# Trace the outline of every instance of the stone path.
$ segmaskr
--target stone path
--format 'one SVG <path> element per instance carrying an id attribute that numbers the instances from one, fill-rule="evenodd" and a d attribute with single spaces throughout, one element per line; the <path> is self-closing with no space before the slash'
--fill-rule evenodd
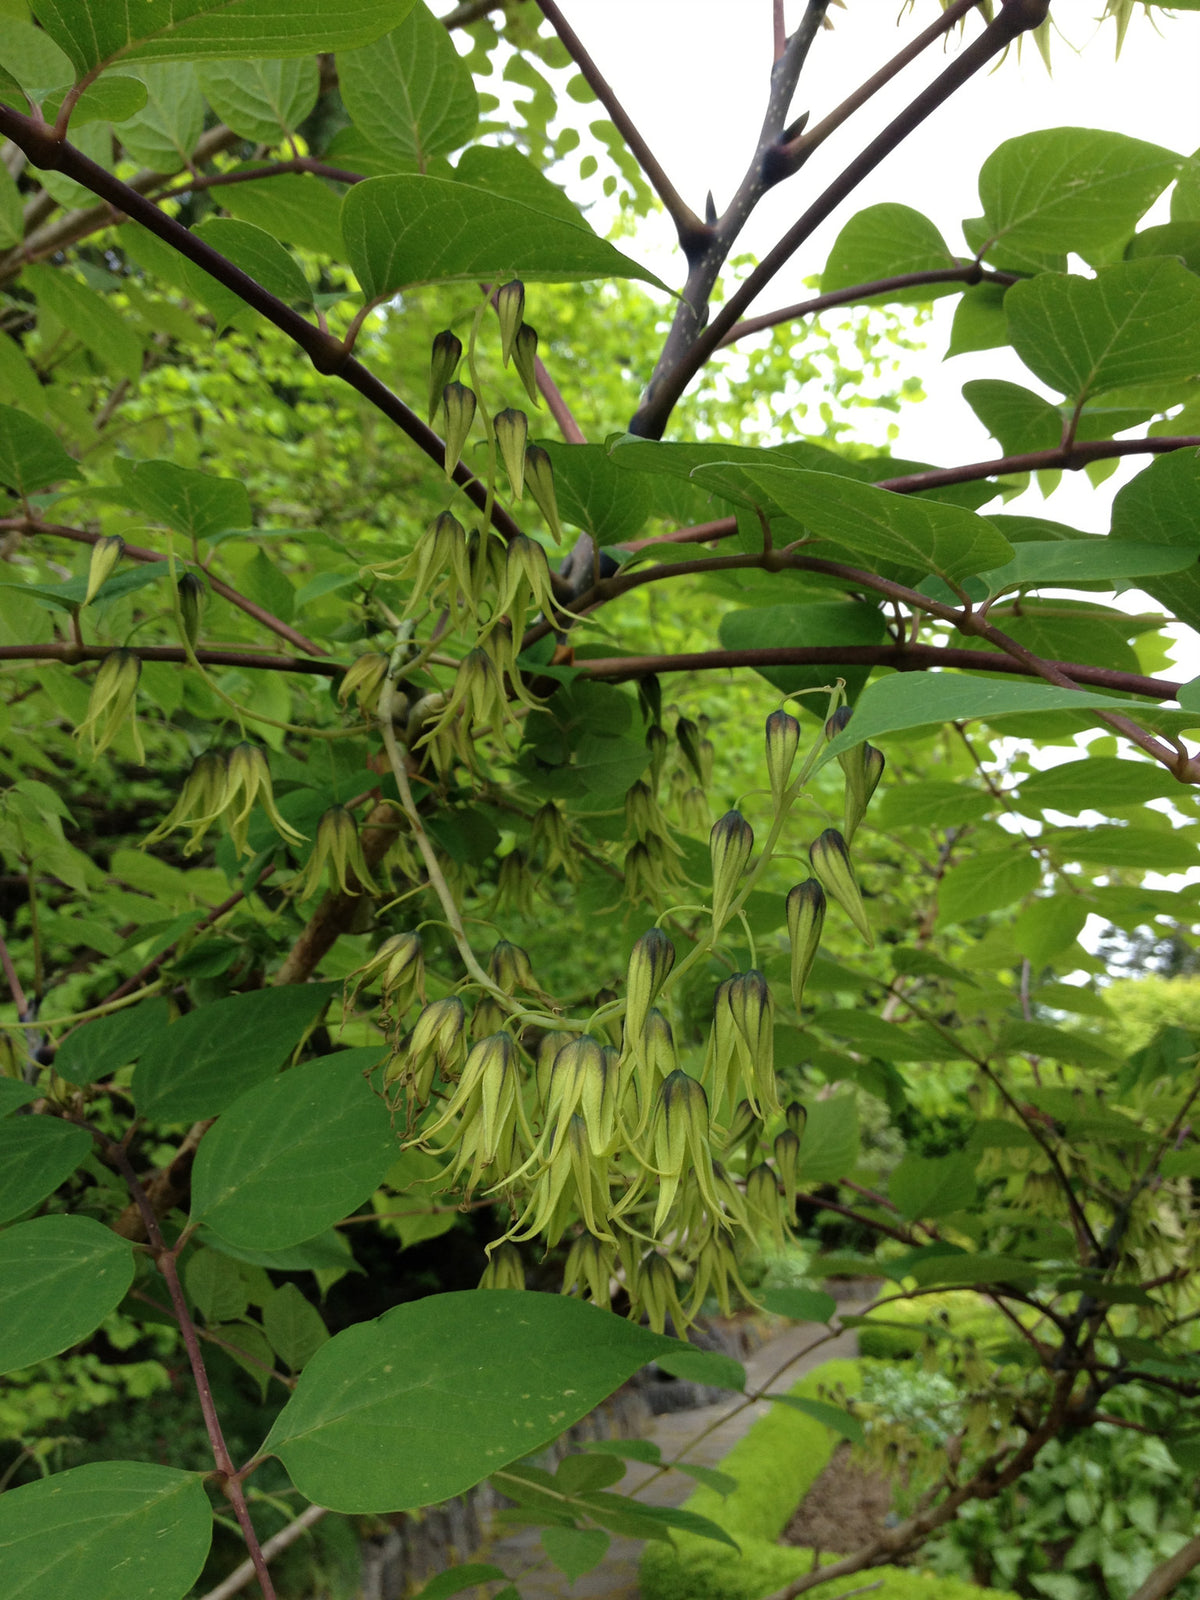
<path id="1" fill-rule="evenodd" d="M 523 1600 L 641 1600 L 637 1573 L 644 1542 L 614 1535 L 604 1561 L 572 1584 L 543 1558 L 538 1528 L 499 1529 L 472 1559 L 494 1562 L 517 1582 Z M 759 1401 L 733 1414 L 739 1397 L 733 1395 L 718 1404 L 654 1417 L 644 1435 L 658 1445 L 665 1460 L 684 1454 L 697 1465 L 716 1466 L 756 1420 L 770 1409 L 769 1402 Z M 807 1355 L 799 1355 L 825 1331 L 820 1325 L 792 1324 L 781 1330 L 745 1361 L 748 1390 L 791 1388 L 802 1375 L 828 1360 L 856 1355 L 857 1347 L 854 1331 L 845 1331 Z M 647 1484 L 655 1469 L 632 1461 L 614 1492 L 634 1494 L 641 1485 L 648 1485 L 638 1498 L 649 1504 L 678 1507 L 696 1488 L 695 1481 L 680 1472 L 669 1472 Z M 689 1448 L 690 1442 L 707 1429 L 706 1435 Z M 859 1308 L 848 1303 L 842 1309 L 851 1312 Z"/>

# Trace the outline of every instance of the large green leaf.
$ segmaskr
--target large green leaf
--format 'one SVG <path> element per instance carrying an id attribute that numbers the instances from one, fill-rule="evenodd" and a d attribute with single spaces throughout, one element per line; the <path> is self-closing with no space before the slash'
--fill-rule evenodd
<path id="1" fill-rule="evenodd" d="M 320 73 L 315 57 L 290 60 L 207 61 L 199 70 L 199 86 L 217 116 L 243 138 L 258 144 L 274 145 L 295 131 L 316 103 L 320 87 Z"/>
<path id="2" fill-rule="evenodd" d="M 1157 544 L 1174 545 L 1190 555 L 1193 562 L 1200 560 L 1200 458 L 1194 450 L 1179 450 L 1159 457 L 1120 490 L 1113 501 L 1111 535 L 1113 541 L 1152 541 Z M 1200 571 L 1193 566 L 1164 581 L 1144 580 L 1141 585 L 1179 619 L 1194 628 L 1200 628 Z"/>
<path id="3" fill-rule="evenodd" d="M 1200 370 L 1200 280 L 1173 258 L 1160 257 L 1122 263 L 1102 269 L 1094 279 L 1047 273 L 1013 286 L 1005 300 L 1011 342 L 1024 363 L 1041 379 L 1077 403 L 1097 394 L 1120 388 L 1188 380 Z"/>
<path id="4" fill-rule="evenodd" d="M 244 1094 L 227 1109 L 201 1145 L 193 1171 L 191 1217 L 237 1245 L 265 1250 L 281 1250 L 310 1238 L 344 1216 L 369 1197 L 395 1159 L 396 1148 L 388 1111 L 363 1078 L 364 1071 L 380 1059 L 379 1047 L 350 1050 L 304 1063 Z"/>
<path id="5" fill-rule="evenodd" d="M 59 1353 L 89 1335 L 122 1300 L 134 1276 L 134 1262 L 131 1244 L 88 1217 L 53 1215 L 15 1224 L 0 1234 L 0 1372 L 13 1371 Z"/>
<path id="6" fill-rule="evenodd" d="M 136 467 L 123 473 L 123 487 L 133 503 L 156 520 L 193 539 L 207 538 L 231 528 L 248 527 L 252 516 L 249 498 L 245 486 L 240 480 L 182 467 L 170 461 L 154 460 L 140 462 Z"/>
<path id="7" fill-rule="evenodd" d="M 909 826 L 923 828 L 956 827 L 982 818 L 998 805 L 992 796 L 978 788 L 942 780 L 929 780 L 923 782 L 896 784 L 884 790 L 872 807 L 872 818 L 881 828 L 890 829 Z"/>
<path id="8" fill-rule="evenodd" d="M 36 0 L 35 13 L 49 35 L 61 46 L 81 75 L 108 61 L 224 60 L 232 56 L 263 57 L 293 57 L 366 45 L 397 25 L 409 11 L 414 0 L 339 0 L 335 7 L 322 0 L 215 0 L 93 0 Z"/>
<path id="9" fill-rule="evenodd" d="M 71 64 L 67 56 L 44 31 L 15 14 L 0 16 L 0 72 L 8 82 L 2 86 L 5 95 L 11 94 L 14 85 L 17 91 L 13 99 L 16 108 L 24 111 L 21 91 L 38 103 L 47 93 L 69 82 L 72 76 Z"/>
<path id="10" fill-rule="evenodd" d="M 331 984 L 311 984 L 270 988 L 232 996 L 192 1011 L 161 1031 L 145 1046 L 133 1076 L 133 1092 L 140 1114 L 162 1121 L 186 1121 L 217 1115 L 253 1085 L 271 1077 L 295 1048 L 338 986 Z"/>
<path id="11" fill-rule="evenodd" d="M 1085 539 L 1078 541 L 1022 542 L 1016 546 L 1014 558 L 1001 567 L 983 574 L 990 594 L 997 594 L 1007 588 L 1053 585 L 1071 587 L 1076 581 L 1117 580 L 1178 572 L 1197 565 L 1200 553 L 1166 545 L 1150 544 L 1133 540 L 1105 541 Z"/>
<path id="12" fill-rule="evenodd" d="M 901 1160 L 888 1181 L 888 1197 L 904 1217 L 911 1219 L 941 1217 L 970 1206 L 976 1197 L 975 1160 L 967 1155 L 926 1157 L 910 1152 Z"/>
<path id="13" fill-rule="evenodd" d="M 87 1131 L 50 1116 L 24 1116 L 5 1119 L 0 1125 L 0 1222 L 6 1222 L 21 1214 L 53 1192 L 85 1158 L 91 1149 L 91 1137 Z"/>
<path id="14" fill-rule="evenodd" d="M 893 674 L 870 683 L 859 699 L 851 728 L 838 735 L 822 754 L 821 764 L 862 740 L 934 725 L 941 722 L 982 719 L 990 722 L 997 718 L 1039 712 L 1075 711 L 1088 714 L 1101 710 L 1153 718 L 1156 709 L 1146 704 L 1045 684 L 946 672 L 924 674 L 916 685 L 907 674 Z"/>
<path id="15" fill-rule="evenodd" d="M 432 1504 L 462 1492 L 492 1472 L 542 1447 L 590 1410 L 642 1365 L 669 1351 L 676 1343 L 570 1297 L 512 1291 L 444 1293 L 399 1307 L 336 1335 L 312 1357 L 262 1449 L 279 1455 L 300 1492 L 321 1504 L 342 1512 L 388 1512 Z"/>
<path id="16" fill-rule="evenodd" d="M 644 477 L 619 470 L 605 446 L 564 444 L 556 441 L 545 441 L 543 446 L 550 455 L 554 476 L 556 498 L 561 519 L 590 533 L 602 544 L 616 544 L 637 536 L 654 507 L 650 486 Z"/>
<path id="17" fill-rule="evenodd" d="M 824 1183 L 836 1181 L 852 1173 L 858 1161 L 859 1139 L 856 1101 L 852 1095 L 840 1094 L 830 1099 L 809 1101 L 806 1106 L 807 1116 L 799 1157 L 798 1178 L 801 1183 Z"/>
<path id="18" fill-rule="evenodd" d="M 186 167 L 204 126 L 204 104 L 194 64 L 187 61 L 161 63 L 145 67 L 141 73 L 147 89 L 147 104 L 138 114 L 122 125 L 119 138 L 129 155 L 144 166 L 159 172 L 173 172 Z"/>
<path id="19" fill-rule="evenodd" d="M 1169 873 L 1184 872 L 1195 866 L 1197 846 L 1192 830 L 1186 828 L 1161 830 L 1142 827 L 1115 825 L 1055 832 L 1046 838 L 1057 860 L 1065 862 L 1075 861 L 1102 866 Z"/>
<path id="20" fill-rule="evenodd" d="M 459 55 L 446 28 L 418 0 L 402 23 L 386 36 L 361 49 L 339 53 L 337 62 L 339 87 L 346 108 L 358 130 L 378 149 L 423 172 L 428 157 L 448 154 L 465 144 L 473 135 L 478 121 L 478 100 L 469 66 Z"/>
<path id="21" fill-rule="evenodd" d="M 343 252 L 340 217 L 341 193 L 322 180 L 308 174 L 283 174 L 230 185 L 222 190 L 222 207 L 234 216 L 263 228 L 279 240 L 298 247 L 340 259 Z"/>
<path id="22" fill-rule="evenodd" d="M 931 572 L 953 582 L 1011 559 L 1012 547 L 985 519 L 961 507 L 903 495 L 831 474 L 769 466 L 742 468 L 743 478 L 818 537 L 813 555 L 829 556 L 822 546 L 827 540 L 852 559 L 868 558 L 871 571 L 917 582 Z M 705 483 L 721 468 L 702 466 L 693 475 Z"/>
<path id="23" fill-rule="evenodd" d="M 9 1600 L 181 1600 L 200 1576 L 211 1543 L 212 1513 L 201 1475 L 143 1462 L 114 1461 L 84 1465 L 8 1491 L 0 1500 L 0 1558 Z"/>
<path id="24" fill-rule="evenodd" d="M 108 1076 L 121 1067 L 137 1059 L 143 1049 L 169 1022 L 168 1002 L 162 997 L 154 997 L 139 1004 L 96 1019 L 75 1028 L 66 1036 L 55 1055 L 54 1065 L 56 1072 L 73 1084 L 86 1085 Z"/>
<path id="25" fill-rule="evenodd" d="M 63 479 L 80 477 L 78 465 L 67 453 L 50 427 L 23 411 L 9 405 L 0 405 L 0 482 L 26 496 Z"/>
<path id="26" fill-rule="evenodd" d="M 433 177 L 403 175 L 370 179 L 351 188 L 343 202 L 342 227 L 350 263 L 366 295 L 373 299 L 419 283 L 497 281 L 509 278 L 556 282 L 616 277 L 641 279 L 663 288 L 658 278 L 593 233 L 581 219 L 577 223 L 469 185 Z"/>
<path id="27" fill-rule="evenodd" d="M 1121 134 L 1077 128 L 1040 130 L 1005 141 L 986 160 L 980 172 L 979 190 L 988 237 L 995 242 L 986 252 L 995 265 L 1026 266 L 1029 253 L 1074 252 L 1089 257 L 1126 238 L 1146 210 L 1178 172 L 1183 158 L 1168 150 Z"/>
<path id="28" fill-rule="evenodd" d="M 267 291 L 286 303 L 312 306 L 312 290 L 300 266 L 284 247 L 269 232 L 248 222 L 225 218 L 208 218 L 192 231 L 248 274 Z"/>
<path id="29" fill-rule="evenodd" d="M 1122 758 L 1089 755 L 1085 758 L 1063 763 L 1021 779 L 1016 798 L 1017 809 L 1028 815 L 1028 810 L 1054 809 L 1068 814 L 1088 809 L 1139 807 L 1152 799 L 1178 797 L 1181 791 L 1178 781 L 1160 764 L 1128 757 Z"/>
<path id="30" fill-rule="evenodd" d="M 927 217 L 904 204 L 884 203 L 866 208 L 850 219 L 838 234 L 821 277 L 821 293 L 828 293 L 900 275 L 949 268 L 959 264 L 936 227 Z M 874 299 L 905 303 L 923 303 L 944 294 L 960 292 L 961 286 L 953 282 L 891 291 Z"/>
<path id="31" fill-rule="evenodd" d="M 723 648 L 734 651 L 776 647 L 867 646 L 880 644 L 886 636 L 886 620 L 880 608 L 858 600 L 751 607 L 728 612 L 719 620 L 718 635 Z M 854 701 L 872 669 L 839 664 L 834 666 L 779 665 L 755 667 L 762 677 L 784 693 L 792 694 L 830 684 L 837 677 L 844 678 L 850 699 Z M 828 707 L 816 697 L 800 702 L 823 717 Z"/>
<path id="32" fill-rule="evenodd" d="M 39 265 L 25 269 L 21 282 L 36 295 L 39 306 L 52 315 L 69 334 L 74 334 L 110 375 L 133 382 L 140 376 L 143 356 L 142 342 L 126 318 L 110 304 L 107 297 L 90 288 L 66 268 Z"/>
<path id="33" fill-rule="evenodd" d="M 1007 907 L 1034 890 L 1042 879 L 1039 861 L 1025 848 L 1018 844 L 1011 847 L 974 853 L 944 873 L 938 893 L 938 921 L 941 926 L 951 925 Z"/>

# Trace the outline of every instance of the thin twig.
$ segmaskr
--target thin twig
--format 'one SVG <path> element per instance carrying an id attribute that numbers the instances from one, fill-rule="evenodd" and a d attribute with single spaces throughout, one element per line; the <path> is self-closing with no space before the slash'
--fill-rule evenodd
<path id="1" fill-rule="evenodd" d="M 265 1562 L 269 1562 L 303 1535 L 327 1514 L 326 1507 L 310 1505 L 290 1523 L 262 1544 L 262 1555 Z M 214 1588 L 206 1593 L 200 1600 L 230 1600 L 242 1591 L 255 1575 L 255 1564 L 248 1558 Z"/>
<path id="2" fill-rule="evenodd" d="M 205 665 L 231 666 L 253 670 L 281 671 L 337 678 L 346 670 L 345 664 L 303 657 L 270 655 L 259 651 L 197 647 L 193 653 L 196 660 Z M 112 646 L 86 646 L 67 641 L 49 643 L 0 646 L 0 660 L 53 660 L 73 665 L 89 661 L 101 661 L 111 653 Z M 134 652 L 144 661 L 188 663 L 193 657 L 181 646 L 137 646 Z"/>
<path id="3" fill-rule="evenodd" d="M 638 128 L 624 108 L 554 0 L 537 0 L 539 7 L 553 28 L 583 77 L 606 111 L 649 181 L 675 225 L 681 246 L 686 250 L 708 237 L 710 230 L 680 196 Z"/>

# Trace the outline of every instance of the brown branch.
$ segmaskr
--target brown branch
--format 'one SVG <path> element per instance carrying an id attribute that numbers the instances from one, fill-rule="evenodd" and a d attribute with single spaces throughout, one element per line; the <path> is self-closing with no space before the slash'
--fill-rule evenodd
<path id="1" fill-rule="evenodd" d="M 718 541 L 737 534 L 737 517 L 730 516 L 702 524 L 692 525 L 641 540 L 622 542 L 621 549 L 636 551 L 670 543 L 706 543 Z"/>
<path id="2" fill-rule="evenodd" d="M 291 1545 L 327 1514 L 326 1508 L 316 1505 L 310 1505 L 291 1522 L 261 1545 L 263 1558 L 267 1563 Z M 199 1600 L 230 1600 L 244 1589 L 256 1575 L 253 1560 L 248 1559 L 233 1570 L 226 1579 L 202 1596 Z"/>
<path id="3" fill-rule="evenodd" d="M 957 90 L 1022 33 L 1039 25 L 1047 15 L 1049 0 L 1008 0 L 993 22 L 853 160 L 800 217 L 731 296 L 710 323 L 684 349 L 667 351 L 629 430 L 643 437 L 660 438 L 673 408 L 687 386 L 757 296 L 812 233 L 880 162 Z"/>
<path id="4" fill-rule="evenodd" d="M 566 442 L 573 444 L 587 444 L 587 439 L 554 381 L 551 377 L 540 357 L 535 357 L 535 376 L 538 389 Z"/>
<path id="5" fill-rule="evenodd" d="M 703 245 L 711 233 L 710 229 L 682 199 L 635 124 L 626 111 L 554 0 L 537 0 L 540 9 L 553 28 L 585 80 L 606 111 L 649 181 L 675 225 L 681 246 L 688 253 Z"/>
<path id="6" fill-rule="evenodd" d="M 1017 274 L 985 270 L 977 260 L 953 267 L 894 275 L 822 294 L 791 306 L 737 323 L 719 342 L 722 348 L 752 334 L 781 324 L 800 320 L 826 309 L 867 300 L 877 296 L 913 287 L 959 282 L 971 287 L 984 281 L 1009 286 L 1019 281 Z"/>
<path id="7" fill-rule="evenodd" d="M 296 648 L 315 657 L 329 654 L 323 648 L 226 583 L 206 573 L 205 578 L 211 590 Z M 0 531 L 12 530 L 29 534 L 43 534 L 93 546 L 104 536 L 87 530 L 25 517 L 0 518 Z M 143 563 L 163 562 L 168 559 L 165 555 L 136 545 L 126 544 L 122 554 L 129 559 Z"/>
<path id="8" fill-rule="evenodd" d="M 348 352 L 341 341 L 314 325 L 160 208 L 65 141 L 56 139 L 45 124 L 0 104 L 0 132 L 21 148 L 34 166 L 64 173 L 140 224 L 237 295 L 299 346 L 321 375 L 339 377 L 390 420 L 433 461 L 445 465 L 445 443 L 404 402 Z M 485 486 L 459 461 L 451 476 L 478 509 L 487 509 L 489 502 Z M 492 505 L 492 524 L 505 540 L 519 535 L 520 527 L 499 503 Z"/>
<path id="9" fill-rule="evenodd" d="M 650 674 L 795 665 L 889 666 L 901 671 L 926 671 L 941 667 L 1033 677 L 1043 676 L 1009 657 L 985 651 L 917 645 L 882 645 L 878 646 L 767 647 L 660 655 L 590 658 L 577 662 L 574 669 L 582 675 L 620 683 Z M 1176 699 L 1182 684 L 1083 664 L 1053 661 L 1045 664 L 1080 684 L 1163 700 Z"/>
<path id="10" fill-rule="evenodd" d="M 818 123 L 801 131 L 780 153 L 797 168 L 838 128 L 928 47 L 946 34 L 980 4 L 980 0 L 956 0 L 941 16 Z"/>
<path id="11" fill-rule="evenodd" d="M 295 157 L 251 168 L 242 168 L 237 171 L 187 175 L 171 188 L 153 188 L 149 191 L 155 200 L 173 199 L 184 195 L 276 176 L 295 174 L 309 174 L 342 184 L 353 185 L 364 180 L 362 174 L 329 165 L 313 157 Z M 163 181 L 173 182 L 172 178 Z"/>
<path id="12" fill-rule="evenodd" d="M 1154 1570 L 1131 1596 L 1129 1600 L 1160 1600 L 1171 1592 L 1185 1576 L 1200 1564 L 1200 1535 L 1196 1535 Z"/>
<path id="13" fill-rule="evenodd" d="M 1200 435 L 1172 436 L 1165 435 L 1129 440 L 1104 440 L 1079 443 L 942 469 L 932 469 L 919 473 L 877 481 L 875 486 L 901 493 L 919 493 L 956 484 L 994 477 L 1051 469 L 1077 471 L 1094 461 L 1131 455 L 1164 453 L 1180 449 L 1200 447 Z"/>
<path id="14" fill-rule="evenodd" d="M 340 676 L 346 669 L 342 663 L 244 650 L 200 647 L 192 653 L 201 664 L 320 675 L 332 678 Z M 57 660 L 69 665 L 102 660 L 111 653 L 111 646 L 83 646 L 63 641 L 54 643 L 0 646 L 0 660 Z M 137 646 L 134 653 L 144 661 L 188 663 L 191 657 L 182 647 L 162 646 Z"/>

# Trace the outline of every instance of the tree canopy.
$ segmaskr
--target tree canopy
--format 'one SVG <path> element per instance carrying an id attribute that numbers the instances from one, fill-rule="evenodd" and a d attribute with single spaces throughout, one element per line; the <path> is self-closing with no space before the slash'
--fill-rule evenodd
<path id="1" fill-rule="evenodd" d="M 240 1560 L 213 1543 L 213 1507 L 226 1504 L 269 1598 L 264 1532 L 280 1505 L 357 1515 L 426 1507 L 496 1474 L 570 1576 L 601 1559 L 609 1534 L 727 1536 L 713 1521 L 613 1496 L 614 1458 L 569 1456 L 556 1478 L 525 1461 L 646 1363 L 741 1389 L 738 1365 L 686 1344 L 694 1319 L 748 1304 L 825 1323 L 832 1299 L 762 1283 L 761 1255 L 806 1240 L 812 1275 L 884 1280 L 878 1315 L 933 1294 L 971 1312 L 924 1328 L 963 1393 L 962 1424 L 911 1517 L 787 1587 L 787 1596 L 911 1553 L 1076 1436 L 1107 1423 L 1158 1433 L 1181 1471 L 1197 1461 L 1196 1007 L 1185 984 L 1118 1000 L 1114 969 L 1192 970 L 1200 688 L 1171 675 L 1176 630 L 1200 628 L 1200 159 L 1100 127 L 1013 132 L 978 148 L 980 213 L 960 229 L 894 202 L 853 210 L 856 186 L 930 116 L 964 140 L 961 93 L 1052 26 L 1049 0 L 920 5 L 850 101 L 821 105 L 820 55 L 839 46 L 829 0 L 775 6 L 764 32 L 763 119 L 734 198 L 692 209 L 553 0 L 468 1 L 439 17 L 420 0 L 17 1 L 0 18 L 0 859 L 0 1344 L 19 1442 L 1 1465 L 0 1548 L 25 1600 L 71 1595 L 183 1600 Z M 901 455 L 928 303 L 954 295 L 952 353 L 1011 347 L 1029 381 L 966 380 L 962 400 L 997 442 L 988 460 L 932 463 Z M 168 1462 L 135 1445 L 82 1455 L 52 1424 L 87 1411 L 85 1380 L 118 1397 L 163 1391 L 186 1368 L 194 1424 Z M 805 163 L 904 68 L 922 87 L 823 191 L 806 186 Z M 1100 485 L 1124 457 L 1137 461 L 1100 535 L 1027 510 L 1071 472 Z M 1124 1592 L 1155 1600 L 1200 1563 L 1200 1538 L 1129 1557 Z M 842 225 L 803 302 L 770 310 L 771 284 L 830 216 Z M 795 222 L 758 261 L 735 253 L 747 215 L 778 184 L 795 193 Z M 637 221 L 659 208 L 676 229 L 679 270 L 665 279 L 641 259 Z M 477 1566 L 429 1591 L 513 1597 L 512 1574 Z M 850 1438 L 863 1429 L 852 1399 L 811 1413 Z M 859 436 L 864 405 L 894 417 L 885 446 Z M 1196 20 L 1146 5 L 1152 20 L 1194 46 Z M 1108 0 L 1119 44 L 1136 8 Z M 803 74 L 814 116 L 793 116 Z"/>

